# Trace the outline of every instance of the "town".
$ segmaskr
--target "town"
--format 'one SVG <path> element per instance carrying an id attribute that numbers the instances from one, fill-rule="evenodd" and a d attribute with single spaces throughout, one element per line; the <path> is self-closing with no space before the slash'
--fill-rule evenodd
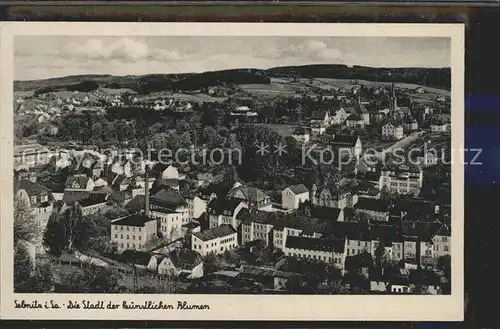
<path id="1" fill-rule="evenodd" d="M 295 70 L 260 73 L 236 71 L 231 74 L 244 76 L 227 82 L 222 74 L 215 80 L 178 77 L 174 86 L 158 87 L 159 76 L 134 89 L 98 76 L 64 87 L 16 82 L 14 104 L 15 129 L 14 164 L 15 289 L 20 292 L 181 293 L 318 294 L 451 294 L 451 110 L 449 93 L 444 85 L 439 88 L 399 81 L 397 73 L 380 81 L 312 77 Z"/>

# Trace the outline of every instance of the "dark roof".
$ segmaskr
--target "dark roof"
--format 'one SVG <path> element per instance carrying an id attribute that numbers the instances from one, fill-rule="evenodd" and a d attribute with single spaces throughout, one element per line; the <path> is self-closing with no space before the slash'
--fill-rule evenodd
<path id="1" fill-rule="evenodd" d="M 16 190 L 25 190 L 29 197 L 30 196 L 39 195 L 43 195 L 47 194 L 52 191 L 51 190 L 37 183 L 35 183 L 27 179 L 20 179 L 19 181 L 18 179 L 16 186 Z"/>
<path id="2" fill-rule="evenodd" d="M 354 135 L 334 135 L 334 137 L 331 143 L 336 146 L 347 146 L 354 147 L 359 137 L 360 136 Z"/>
<path id="3" fill-rule="evenodd" d="M 107 202 L 108 195 L 104 193 L 90 193 L 87 198 L 84 199 L 78 202 L 83 207 L 84 207 L 90 206 L 98 204 Z"/>
<path id="4" fill-rule="evenodd" d="M 229 210 L 229 215 L 233 215 L 234 212 L 237 207 L 242 201 L 238 199 L 222 199 L 216 198 L 212 200 L 211 200 L 209 204 L 207 206 L 207 211 L 209 214 L 218 215 L 224 214 L 224 212 L 228 212 Z"/>
<path id="5" fill-rule="evenodd" d="M 337 221 L 342 210 L 338 208 L 314 206 L 315 207 L 311 207 L 311 216 L 322 220 L 331 221 Z"/>
<path id="6" fill-rule="evenodd" d="M 223 224 L 223 225 L 200 232 L 193 233 L 193 235 L 202 240 L 202 241 L 206 241 L 226 236 L 231 234 L 236 233 L 236 231 L 232 226 L 227 224 Z"/>
<path id="7" fill-rule="evenodd" d="M 151 204 L 163 207 L 172 208 L 176 208 L 180 206 L 183 206 L 187 204 L 185 200 L 179 192 L 175 190 L 168 188 L 164 188 L 159 191 L 151 197 Z"/>
<path id="8" fill-rule="evenodd" d="M 244 185 L 241 185 L 230 190 L 227 195 L 226 197 L 229 198 L 233 198 L 242 199 L 253 202 L 257 201 L 261 201 L 268 197 L 268 195 L 258 188 Z M 238 192 L 241 192 L 243 194 L 243 198 L 237 197 Z"/>
<path id="9" fill-rule="evenodd" d="M 348 116 L 347 119 L 347 120 L 356 121 L 360 121 L 364 120 L 358 115 L 356 114 L 352 114 Z"/>
<path id="10" fill-rule="evenodd" d="M 223 182 L 221 183 L 213 183 L 209 185 L 205 188 L 200 190 L 200 194 L 203 196 L 209 197 L 212 193 L 215 193 L 217 197 L 222 198 L 224 198 L 231 189 L 233 187 Z"/>
<path id="11" fill-rule="evenodd" d="M 295 184 L 297 185 L 292 185 L 287 188 L 290 188 L 293 193 L 296 194 L 300 194 L 308 192 L 308 191 L 307 187 L 303 184 Z"/>
<path id="12" fill-rule="evenodd" d="M 182 227 L 184 227 L 188 229 L 192 229 L 200 226 L 200 224 L 195 222 L 188 222 L 190 223 L 183 224 Z"/>
<path id="13" fill-rule="evenodd" d="M 368 113 L 368 111 L 364 104 L 363 104 L 359 102 L 357 102 L 354 107 L 357 113 L 359 114 L 364 113 Z"/>
<path id="14" fill-rule="evenodd" d="M 294 135 L 304 135 L 309 133 L 308 130 L 303 127 L 298 127 L 291 133 Z"/>
<path id="15" fill-rule="evenodd" d="M 187 249 L 178 249 L 176 248 L 169 253 L 169 257 L 175 267 L 187 270 L 191 270 L 192 269 L 203 261 L 201 255 L 197 252 L 193 250 Z"/>
<path id="16" fill-rule="evenodd" d="M 156 221 L 156 219 L 143 215 L 133 214 L 135 215 L 130 215 L 116 220 L 111 222 L 111 225 L 120 225 L 127 226 L 144 227 L 146 223 L 152 221 Z"/>
<path id="17" fill-rule="evenodd" d="M 67 188 L 71 188 L 74 182 L 78 182 L 81 188 L 85 188 L 89 180 L 89 177 L 82 175 L 78 175 L 76 176 L 72 176 L 67 179 L 65 183 L 65 187 Z"/>
<path id="18" fill-rule="evenodd" d="M 90 193 L 86 191 L 64 191 L 63 197 L 62 200 L 65 204 L 70 205 L 71 205 L 78 201 L 78 202 L 85 199 L 89 196 Z"/>
<path id="19" fill-rule="evenodd" d="M 262 224 L 269 224 L 273 225 L 277 224 L 278 220 L 280 216 L 276 213 L 272 212 L 260 211 L 256 210 L 258 211 L 248 212 L 244 212 L 241 216 L 242 223 L 247 224 L 254 222 Z"/>
<path id="20" fill-rule="evenodd" d="M 145 196 L 143 195 L 136 195 L 133 199 L 126 204 L 125 208 L 130 211 L 134 212 L 138 212 L 144 209 L 145 205 Z"/>
<path id="21" fill-rule="evenodd" d="M 359 198 L 357 203 L 354 206 L 355 209 L 370 210 L 376 211 L 383 212 L 389 211 L 389 209 L 391 206 L 391 201 L 386 199 L 361 198 Z"/>
<path id="22" fill-rule="evenodd" d="M 285 243 L 286 248 L 290 248 L 306 250 L 311 250 L 329 252 L 333 252 L 334 247 L 333 240 L 325 239 L 312 238 L 308 237 L 292 236 L 287 236 L 286 241 L 286 245 Z"/>
<path id="23" fill-rule="evenodd" d="M 327 111 L 325 110 L 318 110 L 313 112 L 311 116 L 311 120 L 324 120 L 325 116 L 327 113 Z"/>

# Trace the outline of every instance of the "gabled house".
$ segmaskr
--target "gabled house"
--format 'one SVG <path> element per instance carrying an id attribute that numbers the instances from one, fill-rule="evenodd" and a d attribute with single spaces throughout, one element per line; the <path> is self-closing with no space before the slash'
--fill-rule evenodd
<path id="1" fill-rule="evenodd" d="M 356 114 L 353 114 L 349 115 L 345 122 L 347 127 L 357 127 L 361 128 L 365 127 L 365 121 L 360 115 Z"/>
<path id="2" fill-rule="evenodd" d="M 341 107 L 340 109 L 336 110 L 332 116 L 332 123 L 338 125 L 339 125 L 343 124 L 350 114 L 345 109 Z"/>
<path id="3" fill-rule="evenodd" d="M 319 110 L 313 112 L 311 118 L 311 124 L 312 134 L 315 135 L 321 135 L 325 133 L 326 129 L 330 124 L 330 118 L 329 114 L 327 110 Z"/>
<path id="4" fill-rule="evenodd" d="M 360 157 L 362 152 L 362 145 L 360 137 L 357 135 L 347 135 L 337 134 L 333 136 L 333 140 L 331 141 L 331 145 L 333 149 L 339 151 L 339 155 L 343 156 L 348 155 L 350 159 L 356 159 Z"/>
<path id="5" fill-rule="evenodd" d="M 266 208 L 272 205 L 270 197 L 257 187 L 253 187 L 236 183 L 230 191 L 226 194 L 226 199 L 235 199 L 243 201 L 248 205 L 248 207 L 260 209 Z"/>
<path id="6" fill-rule="evenodd" d="M 192 240 L 191 241 L 192 250 L 196 251 L 203 256 L 211 253 L 216 254 L 222 254 L 226 251 L 230 251 L 238 246 L 237 232 L 231 225 L 223 224 L 223 225 L 199 232 L 193 233 L 191 236 Z"/>
<path id="7" fill-rule="evenodd" d="M 93 190 L 95 185 L 92 179 L 86 176 L 87 175 L 77 174 L 79 175 L 74 175 L 68 178 L 65 183 L 65 191 L 87 191 L 89 192 Z"/>
<path id="8" fill-rule="evenodd" d="M 197 251 L 186 249 L 176 248 L 166 255 L 158 254 L 153 254 L 147 268 L 156 270 L 159 275 L 164 275 L 177 277 L 184 276 L 188 279 L 191 279 L 203 277 L 203 261 L 201 256 Z"/>
<path id="9" fill-rule="evenodd" d="M 172 241 L 181 237 L 182 233 L 181 226 L 189 222 L 189 209 L 186 201 L 177 190 L 163 188 L 152 196 L 150 202 L 150 215 L 158 220 L 161 234 L 168 239 Z"/>
<path id="10" fill-rule="evenodd" d="M 244 201 L 236 199 L 222 199 L 216 198 L 211 201 L 207 206 L 207 213 L 209 217 L 209 227 L 212 228 L 225 224 L 229 224 L 236 230 L 239 226 L 239 221 L 237 216 L 242 209 L 248 209 L 247 205 Z"/>
<path id="11" fill-rule="evenodd" d="M 286 188 L 281 192 L 282 200 L 282 207 L 288 209 L 299 209 L 299 204 L 309 200 L 309 191 L 304 184 L 298 184 L 296 185 L 292 185 Z"/>
<path id="12" fill-rule="evenodd" d="M 359 198 L 357 203 L 354 207 L 355 213 L 368 219 L 379 221 L 388 221 L 391 207 L 391 203 L 390 200 L 383 199 L 365 198 Z"/>
<path id="13" fill-rule="evenodd" d="M 383 126 L 382 127 L 381 136 L 382 134 L 382 139 L 387 140 L 400 140 L 404 138 L 404 130 L 403 126 L 399 125 L 395 125 L 391 123 L 388 123 Z"/>
<path id="14" fill-rule="evenodd" d="M 332 184 L 319 187 L 319 188 L 314 184 L 311 190 L 311 201 L 313 205 L 322 207 L 326 207 L 343 209 L 347 207 L 351 207 L 358 202 L 358 196 L 348 189 L 338 184 Z"/>

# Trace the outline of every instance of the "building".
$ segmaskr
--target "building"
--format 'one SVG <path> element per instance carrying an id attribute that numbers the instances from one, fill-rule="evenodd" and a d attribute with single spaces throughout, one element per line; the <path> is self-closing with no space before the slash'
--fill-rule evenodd
<path id="1" fill-rule="evenodd" d="M 300 184 L 294 185 L 288 187 L 283 190 L 281 194 L 282 198 L 282 207 L 288 209 L 295 209 L 299 208 L 300 203 L 304 203 L 304 202 L 309 200 L 309 191 L 304 184 Z"/>
<path id="2" fill-rule="evenodd" d="M 388 123 L 382 126 L 382 131 L 381 135 L 382 139 L 387 140 L 400 140 L 404 138 L 404 128 L 400 125 L 393 125 L 392 123 Z"/>
<path id="3" fill-rule="evenodd" d="M 203 256 L 205 256 L 211 253 L 216 254 L 222 254 L 226 251 L 230 251 L 238 246 L 238 241 L 237 232 L 231 225 L 223 224 L 223 225 L 199 232 L 193 233 L 191 236 L 191 242 L 192 250 L 196 251 Z"/>
<path id="4" fill-rule="evenodd" d="M 334 112 L 334 114 L 331 118 L 333 124 L 338 125 L 340 125 L 344 123 L 347 118 L 350 114 L 343 108 L 340 108 Z"/>
<path id="5" fill-rule="evenodd" d="M 49 150 L 43 147 L 39 144 L 28 144 L 24 145 L 18 145 L 14 146 L 14 168 L 17 169 L 27 168 L 31 168 L 42 165 L 45 165 L 49 163 L 51 155 Z"/>
<path id="6" fill-rule="evenodd" d="M 365 126 L 365 122 L 363 118 L 360 115 L 356 114 L 352 114 L 350 115 L 349 115 L 345 122 L 347 127 L 350 127 L 355 128 L 353 127 L 364 128 Z"/>
<path id="7" fill-rule="evenodd" d="M 156 219 L 147 216 L 143 214 L 134 214 L 128 216 L 116 219 L 111 222 L 111 242 L 117 244 L 119 251 L 129 250 L 127 249 L 139 250 L 143 249 L 145 244 L 149 241 L 157 237 L 157 223 Z"/>
<path id="8" fill-rule="evenodd" d="M 257 187 L 253 187 L 236 183 L 229 191 L 226 196 L 226 199 L 235 199 L 243 201 L 247 204 L 249 208 L 261 209 L 271 207 L 272 205 L 270 197 Z"/>
<path id="9" fill-rule="evenodd" d="M 310 135 L 308 131 L 303 127 L 297 127 L 292 133 L 292 137 L 300 144 L 306 144 L 308 143 L 310 139 Z"/>
<path id="10" fill-rule="evenodd" d="M 95 186 L 93 180 L 85 175 L 81 174 L 77 174 L 70 177 L 66 180 L 65 185 L 65 191 L 87 191 L 89 192 L 93 190 Z"/>
<path id="11" fill-rule="evenodd" d="M 320 110 L 318 111 L 313 111 L 311 118 L 311 128 L 312 134 L 316 136 L 324 134 L 326 130 L 326 128 L 330 126 L 330 117 L 328 111 L 324 110 Z"/>
<path id="12" fill-rule="evenodd" d="M 402 194 L 409 194 L 418 195 L 423 184 L 423 172 L 421 167 L 410 162 L 406 162 L 402 164 L 396 164 L 388 160 L 382 169 L 379 181 L 379 190 L 386 190 L 391 193 Z"/>
<path id="13" fill-rule="evenodd" d="M 364 125 L 369 125 L 370 123 L 370 113 L 362 102 L 360 98 L 358 96 L 358 99 L 354 107 L 355 111 L 361 118 L 364 122 Z"/>
<path id="14" fill-rule="evenodd" d="M 362 153 L 362 146 L 361 139 L 356 135 L 349 135 L 335 134 L 331 143 L 332 148 L 339 151 L 339 156 L 343 156 L 348 155 L 350 159 L 359 158 Z"/>
<path id="15" fill-rule="evenodd" d="M 343 269 L 345 260 L 344 253 L 344 241 L 342 240 L 323 239 L 298 236 L 289 236 L 286 241 L 283 251 L 286 256 L 320 261 L 334 265 L 339 268 Z"/>
<path id="16" fill-rule="evenodd" d="M 238 199 L 223 199 L 215 198 L 208 204 L 207 209 L 207 213 L 209 217 L 209 228 L 213 228 L 225 224 L 230 224 L 234 229 L 238 228 L 240 223 L 238 217 L 237 217 L 241 210 L 248 208 L 247 204 L 243 201 Z"/>
<path id="17" fill-rule="evenodd" d="M 448 124 L 440 120 L 433 120 L 430 125 L 430 129 L 432 133 L 443 133 L 448 132 Z"/>
<path id="18" fill-rule="evenodd" d="M 371 220 L 380 221 L 388 221 L 391 207 L 391 203 L 390 200 L 383 199 L 365 198 L 359 198 L 358 201 L 354 207 L 355 212 L 360 218 L 363 217 Z"/>
<path id="19" fill-rule="evenodd" d="M 164 275 L 176 277 L 184 276 L 188 279 L 193 279 L 203 277 L 203 260 L 200 254 L 193 250 L 187 249 L 175 248 L 166 255 L 162 254 L 153 254 L 148 265 L 148 269 L 154 269 L 160 275 Z"/>
<path id="20" fill-rule="evenodd" d="M 81 208 L 83 217 L 84 216 L 91 215 L 96 213 L 102 209 L 106 207 L 107 202 L 109 194 L 105 193 L 90 193 L 88 197 L 78 202 Z"/>
<path id="21" fill-rule="evenodd" d="M 179 169 L 172 165 L 169 165 L 168 167 L 163 170 L 161 174 L 161 178 L 165 180 L 170 179 L 181 180 L 185 179 L 185 175 L 181 173 L 179 173 Z"/>
<path id="22" fill-rule="evenodd" d="M 352 192 L 348 189 L 344 187 L 339 184 L 334 184 L 318 187 L 314 184 L 311 190 L 311 203 L 316 206 L 343 209 L 347 207 L 352 207 L 356 204 L 358 200 L 358 196 Z"/>
<path id="23" fill-rule="evenodd" d="M 417 120 L 414 119 L 410 117 L 408 117 L 403 123 L 403 127 L 406 132 L 412 132 L 418 130 L 419 126 Z"/>
<path id="24" fill-rule="evenodd" d="M 151 197 L 149 208 L 150 216 L 158 220 L 160 232 L 159 233 L 169 240 L 172 241 L 182 237 L 182 225 L 187 223 L 190 221 L 188 205 L 186 201 L 178 191 L 171 189 L 162 189 Z"/>
<path id="25" fill-rule="evenodd" d="M 277 214 L 269 212 L 261 211 L 256 211 L 251 213 L 247 212 L 243 213 L 241 219 L 241 244 L 245 244 L 251 241 L 259 240 L 264 241 L 267 247 L 273 245 L 273 236 L 272 231 L 274 226 L 277 222 Z"/>

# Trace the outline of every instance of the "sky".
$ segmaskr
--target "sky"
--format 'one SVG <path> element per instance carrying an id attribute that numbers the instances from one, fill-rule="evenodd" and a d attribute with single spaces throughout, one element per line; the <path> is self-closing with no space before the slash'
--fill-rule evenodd
<path id="1" fill-rule="evenodd" d="M 14 42 L 14 80 L 31 80 L 82 74 L 136 75 L 154 73 L 193 73 L 225 69 L 242 68 L 254 68 L 265 69 L 278 66 L 317 64 L 340 64 L 379 67 L 450 67 L 451 55 L 450 39 L 433 37 L 279 37 L 246 36 L 242 37 L 222 36 L 147 36 L 141 37 L 105 36 L 16 36 Z"/>

